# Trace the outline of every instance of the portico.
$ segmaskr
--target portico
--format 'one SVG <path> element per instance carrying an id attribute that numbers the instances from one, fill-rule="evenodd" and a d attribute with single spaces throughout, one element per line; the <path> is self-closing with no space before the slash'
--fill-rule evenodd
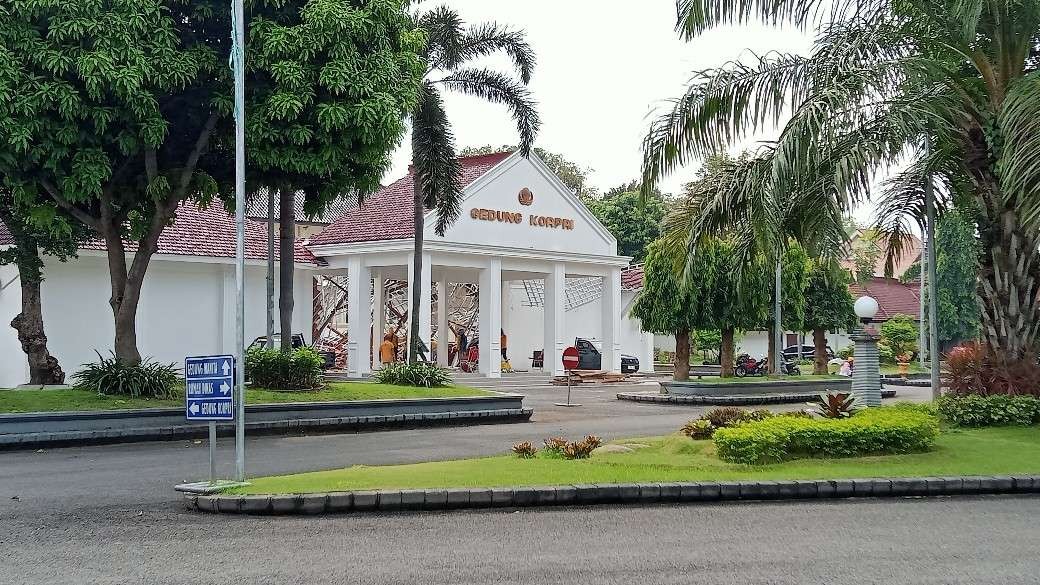
<path id="1" fill-rule="evenodd" d="M 455 340 L 447 316 L 447 292 L 453 283 L 476 284 L 478 317 L 475 329 L 479 340 L 479 372 L 492 378 L 501 376 L 501 332 L 509 337 L 509 358 L 514 361 L 530 357 L 517 352 L 546 350 L 545 373 L 563 374 L 558 355 L 575 340 L 569 336 L 579 326 L 578 334 L 599 341 L 603 370 L 620 371 L 622 347 L 622 304 L 621 273 L 630 259 L 616 255 L 616 240 L 536 156 L 526 159 L 517 154 L 501 153 L 461 159 L 465 184 L 462 214 L 442 237 L 434 232 L 435 216 L 428 214 L 424 228 L 424 247 L 421 272 L 413 275 L 413 244 L 410 213 L 413 176 L 406 176 L 369 198 L 357 212 L 349 213 L 310 241 L 307 247 L 327 264 L 328 271 L 347 275 L 347 366 L 350 376 L 365 376 L 379 365 L 376 348 L 386 329 L 383 291 L 386 280 L 406 281 L 409 287 L 419 286 L 422 301 L 418 312 L 407 319 L 418 319 L 419 337 L 429 348 L 434 340 L 438 342 L 437 363 L 448 365 L 448 343 Z M 599 287 L 599 314 L 587 323 L 568 323 L 568 279 L 582 279 Z M 542 320 L 534 323 L 528 310 L 510 312 L 510 301 L 525 290 L 524 307 L 535 307 L 541 290 Z M 434 308 L 434 290 L 439 300 Z"/>

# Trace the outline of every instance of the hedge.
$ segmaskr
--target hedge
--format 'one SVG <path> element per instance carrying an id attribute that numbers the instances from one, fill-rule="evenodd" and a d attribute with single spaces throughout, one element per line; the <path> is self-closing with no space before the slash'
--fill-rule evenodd
<path id="1" fill-rule="evenodd" d="M 1040 423 L 1040 399 L 1029 395 L 968 395 L 943 395 L 936 402 L 938 413 L 948 423 L 960 426 L 973 427 L 1012 425 L 1020 425 L 1025 426 Z"/>
<path id="2" fill-rule="evenodd" d="M 841 419 L 778 417 L 729 428 L 718 429 L 712 437 L 720 459 L 736 463 L 757 464 L 776 462 L 803 457 L 839 457 L 916 452 L 929 450 L 939 433 L 938 419 L 919 410 L 907 408 L 880 407 L 865 409 L 848 418 Z"/>

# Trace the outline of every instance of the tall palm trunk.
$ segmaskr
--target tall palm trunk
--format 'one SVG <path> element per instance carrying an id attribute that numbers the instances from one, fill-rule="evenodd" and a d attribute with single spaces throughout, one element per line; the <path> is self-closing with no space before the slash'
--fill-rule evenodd
<path id="1" fill-rule="evenodd" d="M 424 211 L 422 189 L 419 177 L 417 173 L 413 182 L 413 214 L 414 238 L 412 273 L 412 281 L 409 282 L 411 293 L 409 317 L 408 362 L 413 363 L 418 362 L 419 334 L 419 317 L 422 301 L 422 284 L 420 280 L 422 272 L 422 263 L 424 239 L 423 227 Z"/>
<path id="2" fill-rule="evenodd" d="M 776 372 L 773 371 L 774 365 L 779 364 L 775 359 L 777 349 L 776 338 L 776 329 L 771 320 L 771 324 L 768 328 L 767 357 L 767 366 L 771 374 Z"/>
<path id="3" fill-rule="evenodd" d="M 826 334 L 824 328 L 813 329 L 814 355 L 814 374 L 818 375 L 827 374 L 827 366 L 828 358 L 826 350 Z"/>
<path id="4" fill-rule="evenodd" d="M 42 312 L 41 281 L 40 269 L 42 265 L 37 244 L 33 238 L 24 234 L 19 234 L 17 264 L 19 268 L 19 275 L 21 294 L 21 311 L 12 320 L 10 324 L 16 331 L 22 350 L 26 354 L 29 370 L 29 383 L 33 385 L 64 384 L 65 375 L 57 359 L 49 353 Z"/>
<path id="5" fill-rule="evenodd" d="M 1040 332 L 1040 303 L 1036 301 L 1040 284 L 1040 259 L 1038 253 L 1040 234 L 1037 230 L 1021 226 L 1019 215 L 1010 209 L 999 215 L 997 225 L 979 225 L 989 262 L 982 262 L 979 278 L 978 301 L 981 315 L 982 337 L 990 347 L 1000 348 L 1001 354 L 1009 358 L 1021 357 L 1035 350 Z"/>
<path id="6" fill-rule="evenodd" d="M 685 381 L 689 379 L 690 365 L 690 353 L 691 349 L 690 342 L 690 330 L 680 330 L 675 332 L 675 341 L 676 341 L 674 358 L 673 379 L 677 381 Z"/>
<path id="7" fill-rule="evenodd" d="M 722 340 L 720 354 L 721 377 L 731 377 L 734 375 L 735 363 L 735 330 L 731 328 L 721 330 Z"/>
<path id="8" fill-rule="evenodd" d="M 279 189 L 279 293 L 280 347 L 281 351 L 292 351 L 292 320 L 294 305 L 294 259 L 295 221 L 294 209 L 295 205 L 295 192 L 290 189 Z"/>

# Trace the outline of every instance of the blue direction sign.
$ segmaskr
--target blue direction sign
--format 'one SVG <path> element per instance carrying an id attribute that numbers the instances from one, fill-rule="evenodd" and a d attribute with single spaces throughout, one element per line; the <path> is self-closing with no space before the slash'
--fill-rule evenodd
<path id="1" fill-rule="evenodd" d="M 235 358 L 230 355 L 189 357 L 185 359 L 186 403 L 186 420 L 199 421 L 227 421 L 234 420 L 234 370 Z"/>

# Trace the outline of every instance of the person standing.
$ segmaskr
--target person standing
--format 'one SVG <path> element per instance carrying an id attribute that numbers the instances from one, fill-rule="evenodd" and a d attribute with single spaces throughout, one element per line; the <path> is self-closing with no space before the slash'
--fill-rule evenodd
<path id="1" fill-rule="evenodd" d="M 394 336 L 390 333 L 386 333 L 379 348 L 380 360 L 381 363 L 384 367 L 393 362 L 396 361 L 396 349 L 394 341 L 393 342 Z"/>
<path id="2" fill-rule="evenodd" d="M 504 334 L 504 329 L 500 329 L 501 333 L 500 336 L 501 352 L 501 356 L 503 361 L 508 361 L 507 352 L 507 337 L 505 333 Z"/>

